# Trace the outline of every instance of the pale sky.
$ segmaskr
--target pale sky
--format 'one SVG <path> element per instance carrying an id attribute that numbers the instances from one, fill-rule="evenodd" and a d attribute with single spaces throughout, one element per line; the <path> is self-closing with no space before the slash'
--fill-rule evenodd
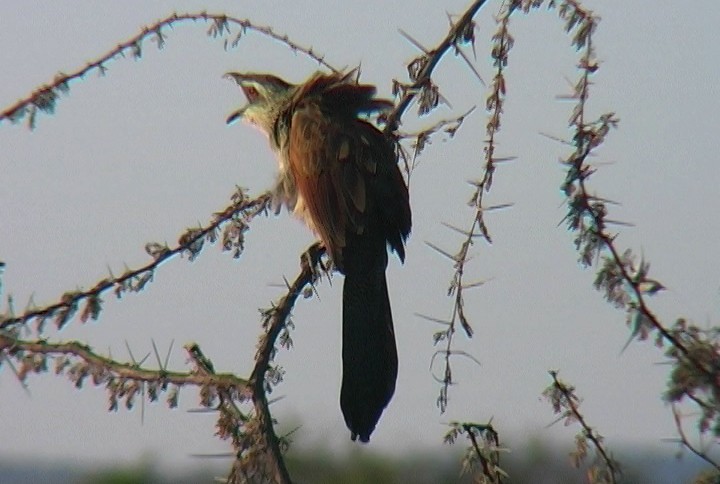
<path id="1" fill-rule="evenodd" d="M 513 203 L 513 208 L 487 216 L 494 244 L 476 244 L 467 279 L 491 281 L 468 294 L 466 310 L 477 332 L 470 341 L 460 334 L 456 344 L 482 364 L 456 359 L 449 408 L 442 416 L 435 404 L 439 387 L 428 370 L 433 351 L 432 334 L 437 328 L 414 313 L 448 318 L 453 303 L 446 295 L 453 266 L 426 245 L 427 241 L 455 253 L 461 239 L 441 223 L 468 228 L 473 214 L 465 203 L 472 191 L 465 181 L 480 176 L 486 117 L 477 109 L 451 142 L 435 137 L 410 180 L 413 226 L 404 267 L 393 257 L 387 270 L 401 363 L 397 391 L 369 443 L 371 451 L 403 453 L 418 449 L 449 451 L 441 442 L 450 420 L 492 421 L 506 446 L 519 448 L 529 435 L 570 446 L 577 427 L 546 426 L 554 420 L 551 406 L 540 397 L 552 369 L 576 386 L 586 418 L 605 438 L 609 449 L 628 443 L 663 448 L 669 457 L 677 448 L 660 440 L 676 436 L 671 411 L 660 399 L 668 376 L 662 352 L 649 343 L 634 343 L 620 353 L 629 336 L 624 313 L 613 308 L 593 288 L 594 273 L 577 265 L 572 236 L 559 223 L 566 212 L 559 188 L 565 174 L 558 162 L 570 149 L 539 134 L 567 137 L 571 104 L 555 97 L 569 93 L 577 77 L 575 52 L 555 13 L 542 11 L 511 21 L 515 44 L 507 71 L 508 99 L 497 154 L 518 159 L 498 168 L 488 204 Z M 3 299 L 12 294 L 18 312 L 32 299 L 38 306 L 54 302 L 66 291 L 91 287 L 111 269 L 115 275 L 148 262 L 143 245 L 151 241 L 174 243 L 186 227 L 207 223 L 213 213 L 225 207 L 236 184 L 257 195 L 270 186 L 276 164 L 263 136 L 246 125 L 225 126 L 226 116 L 245 101 L 235 86 L 221 76 L 228 71 L 268 71 L 298 83 L 318 68 L 313 62 L 266 38 L 250 33 L 230 52 L 204 34 L 209 25 L 183 24 L 168 32 L 164 51 L 146 41 L 144 58 L 113 61 L 105 78 L 94 73 L 72 85 L 53 116 L 39 116 L 37 129 L 0 124 L 0 257 L 6 264 Z M 593 192 L 621 203 L 609 216 L 635 225 L 619 228 L 618 245 L 632 248 L 651 262 L 651 274 L 670 289 L 651 300 L 652 308 L 668 326 L 681 315 L 703 326 L 716 325 L 720 312 L 720 263 L 715 254 L 720 231 L 715 191 L 720 182 L 716 134 L 720 109 L 717 29 L 720 3 L 703 0 L 686 9 L 681 2 L 636 1 L 632 2 L 585 2 L 603 18 L 594 40 L 601 66 L 593 81 L 590 115 L 614 111 L 622 122 L 597 153 L 598 173 L 590 180 Z M 447 30 L 446 12 L 461 13 L 468 1 L 367 2 L 59 2 L 23 3 L 1 0 L 0 5 L 0 105 L 3 109 L 60 73 L 72 71 L 136 34 L 143 26 L 176 12 L 225 12 L 274 29 L 323 54 L 335 67 L 362 65 L 362 79 L 389 97 L 392 78 L 406 80 L 405 64 L 418 53 L 397 31 L 400 27 L 429 48 L 438 43 Z M 259 330 L 259 311 L 282 294 L 283 277 L 295 277 L 300 253 L 314 238 L 303 225 L 286 214 L 254 220 L 240 261 L 209 246 L 194 263 L 178 258 L 162 266 L 146 291 L 116 300 L 107 294 L 100 321 L 45 333 L 52 340 L 77 339 L 127 361 L 126 341 L 137 358 L 152 351 L 152 338 L 164 352 L 174 339 L 171 368 L 189 370 L 181 345 L 195 340 L 219 370 L 248 376 Z M 214 414 L 187 413 L 198 404 L 196 391 L 183 390 L 178 411 L 159 404 L 146 405 L 144 423 L 138 409 L 108 414 L 105 391 L 90 386 L 78 392 L 64 377 L 30 377 L 28 395 L 4 365 L 0 374 L 0 458 L 39 456 L 73 462 L 132 462 L 151 452 L 165 464 L 197 465 L 188 454 L 228 452 L 229 446 L 213 437 Z M 319 297 L 299 301 L 294 312 L 294 348 L 277 355 L 287 377 L 272 395 L 285 397 L 272 406 L 283 430 L 302 423 L 295 445 L 345 447 L 350 439 L 339 408 L 341 279 L 319 285 Z M 486 92 L 463 63 L 448 55 L 433 76 L 450 105 L 419 121 L 412 108 L 404 117 L 407 129 L 425 126 L 484 104 Z M 487 82 L 493 76 L 488 52 L 499 2 L 490 2 L 478 16 L 476 67 Z"/>

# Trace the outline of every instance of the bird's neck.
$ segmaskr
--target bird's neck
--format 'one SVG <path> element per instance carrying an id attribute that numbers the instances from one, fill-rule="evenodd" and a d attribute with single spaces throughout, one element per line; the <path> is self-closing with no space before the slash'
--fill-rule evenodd
<path id="1" fill-rule="evenodd" d="M 291 115 L 286 108 L 278 111 L 268 133 L 268 136 L 272 149 L 279 154 L 283 154 L 287 152 Z"/>

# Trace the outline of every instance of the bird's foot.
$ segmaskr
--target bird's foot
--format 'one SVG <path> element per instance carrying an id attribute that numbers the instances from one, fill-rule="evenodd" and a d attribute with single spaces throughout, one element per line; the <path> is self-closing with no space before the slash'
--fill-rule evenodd
<path id="1" fill-rule="evenodd" d="M 319 278 L 321 274 L 318 268 L 324 272 L 327 273 L 329 269 L 322 260 L 322 255 L 326 253 L 326 249 L 319 241 L 312 244 L 301 256 L 301 266 L 303 270 L 308 269 L 313 273 L 313 278 L 315 279 Z"/>

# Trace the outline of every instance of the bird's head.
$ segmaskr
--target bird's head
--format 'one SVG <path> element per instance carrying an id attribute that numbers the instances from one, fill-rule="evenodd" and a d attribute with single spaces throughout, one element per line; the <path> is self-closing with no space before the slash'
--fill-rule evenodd
<path id="1" fill-rule="evenodd" d="M 266 133 L 271 133 L 275 122 L 280 113 L 292 96 L 294 86 L 275 76 L 267 74 L 229 72 L 224 76 L 234 80 L 242 90 L 249 103 L 233 113 L 228 117 L 227 122 L 229 124 L 241 118 L 251 124 L 255 125 Z"/>

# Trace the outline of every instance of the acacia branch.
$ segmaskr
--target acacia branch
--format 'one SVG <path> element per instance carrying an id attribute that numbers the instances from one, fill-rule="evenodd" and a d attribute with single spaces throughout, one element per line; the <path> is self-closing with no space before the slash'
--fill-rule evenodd
<path id="1" fill-rule="evenodd" d="M 499 435 L 491 423 L 482 424 L 467 422 L 450 422 L 450 429 L 446 434 L 444 439 L 445 443 L 454 444 L 459 437 L 464 435 L 470 442 L 463 459 L 463 472 L 469 472 L 479 464 L 484 479 L 477 482 L 487 482 L 493 484 L 500 484 L 508 475 L 500 466 L 500 455 L 501 449 L 499 441 Z"/>
<path id="2" fill-rule="evenodd" d="M 276 342 L 280 334 L 287 326 L 290 315 L 297 299 L 308 285 L 313 284 L 317 277 L 315 269 L 324 251 L 318 244 L 314 244 L 301 259 L 301 271 L 289 287 L 286 294 L 271 309 L 264 311 L 264 323 L 265 333 L 261 336 L 250 381 L 253 388 L 253 402 L 256 413 L 259 417 L 275 472 L 273 478 L 276 483 L 291 483 L 290 477 L 283 458 L 278 438 L 273 427 L 273 419 L 269 409 L 267 394 L 273 383 L 267 381 L 267 375 L 276 346 Z"/>
<path id="3" fill-rule="evenodd" d="M 177 245 L 171 248 L 157 244 L 148 244 L 145 249 L 154 257 L 152 261 L 136 269 L 128 270 L 120 276 L 106 278 L 96 283 L 94 287 L 86 291 L 66 292 L 58 302 L 42 307 L 29 310 L 18 316 L 0 316 L 0 330 L 5 330 L 21 324 L 25 324 L 33 320 L 39 320 L 39 330 L 48 318 L 54 318 L 59 329 L 70 320 L 78 310 L 81 302 L 88 301 L 81 315 L 82 321 L 98 318 L 102 302 L 99 296 L 113 288 L 119 298 L 127 290 L 140 291 L 151 278 L 154 272 L 163 262 L 187 252 L 192 259 L 201 251 L 205 237 L 215 242 L 217 229 L 223 224 L 234 218 L 238 218 L 238 223 L 245 224 L 261 213 L 265 212 L 273 197 L 269 192 L 250 200 L 240 191 L 233 196 L 233 203 L 220 212 L 215 213 L 212 220 L 208 225 L 195 229 L 190 229 L 180 237 Z M 223 247 L 232 248 L 232 243 Z"/>
<path id="4" fill-rule="evenodd" d="M 599 68 L 594 53 L 592 39 L 598 20 L 591 12 L 582 8 L 578 2 L 568 0 L 562 3 L 561 17 L 577 31 L 572 43 L 583 51 L 578 67 L 582 73 L 571 99 L 577 100 L 569 123 L 574 129 L 573 143 L 576 149 L 564 162 L 568 168 L 566 179 L 561 187 L 567 197 L 568 213 L 565 218 L 569 229 L 578 233 L 575 241 L 576 247 L 581 253 L 580 261 L 586 266 L 591 266 L 603 248 L 608 253 L 596 277 L 595 288 L 604 290 L 606 299 L 617 307 L 625 309 L 633 332 L 632 338 L 646 339 L 650 331 L 656 331 L 660 336 L 658 342 L 661 347 L 663 339 L 672 347 L 666 354 L 677 361 L 677 368 L 681 368 L 687 363 L 701 375 L 703 382 L 697 387 L 717 388 L 717 383 L 720 379 L 720 352 L 717 344 L 698 337 L 680 319 L 676 330 L 667 329 L 650 308 L 646 298 L 665 288 L 661 283 L 648 277 L 649 264 L 642 260 L 636 265 L 632 252 L 628 250 L 621 253 L 615 242 L 616 235 L 608 231 L 607 201 L 589 193 L 586 182 L 595 170 L 585 162 L 604 141 L 611 128 L 616 126 L 618 122 L 613 113 L 604 114 L 593 122 L 586 121 L 586 103 L 589 97 L 590 78 Z M 683 394 L 691 395 L 694 388 L 689 388 L 682 394 L 671 387 L 669 400 L 679 400 Z M 720 401 L 713 396 L 714 413 L 720 411 Z"/>
<path id="5" fill-rule="evenodd" d="M 280 440 L 274 432 L 274 421 L 270 412 L 267 394 L 273 384 L 266 379 L 278 337 L 287 326 L 290 315 L 295 303 L 307 285 L 313 283 L 317 276 L 315 267 L 325 250 L 315 244 L 302 259 L 301 272 L 289 287 L 287 293 L 271 309 L 264 311 L 264 326 L 266 331 L 261 338 L 254 368 L 249 380 L 244 380 L 230 374 L 216 374 L 212 364 L 194 344 L 185 346 L 197 369 L 194 373 L 170 372 L 164 369 L 156 370 L 145 369 L 136 364 L 121 363 L 96 354 L 87 346 L 77 342 L 61 343 L 49 343 L 45 341 L 22 341 L 0 333 L 0 356 L 18 358 L 28 369 L 22 368 L 22 380 L 29 371 L 41 372 L 46 369 L 46 360 L 36 358 L 40 355 L 72 355 L 90 365 L 72 372 L 79 387 L 83 379 L 91 375 L 96 384 L 106 383 L 110 391 L 116 391 L 111 396 L 111 401 L 117 401 L 118 396 L 126 398 L 128 407 L 132 404 L 132 398 L 141 390 L 139 385 L 110 385 L 114 379 L 130 380 L 134 382 L 159 384 L 164 389 L 169 382 L 177 386 L 192 384 L 202 387 L 201 396 L 203 405 L 209 407 L 219 397 L 218 435 L 222 438 L 231 438 L 237 452 L 234 466 L 228 482 L 242 482 L 257 469 L 273 481 L 280 483 L 291 483 L 290 477 L 283 459 Z M 251 398 L 255 411 L 255 419 L 247 417 L 234 402 Z M 258 457 L 254 450 L 262 450 L 265 460 Z"/>
<path id="6" fill-rule="evenodd" d="M 647 280 L 639 280 L 631 274 L 627 258 L 622 255 L 614 243 L 615 235 L 609 234 L 605 229 L 606 222 L 601 214 L 593 206 L 592 199 L 587 190 L 583 179 L 579 185 L 581 190 L 577 197 L 582 203 L 584 211 L 589 215 L 593 222 L 599 229 L 594 233 L 600 240 L 610 254 L 612 262 L 621 275 L 623 282 L 629 286 L 634 301 L 628 306 L 642 315 L 643 324 L 649 323 L 670 345 L 676 349 L 698 370 L 706 375 L 710 381 L 714 381 L 718 374 L 713 368 L 699 360 L 693 353 L 670 329 L 666 328 L 657 316 L 650 309 L 645 296 L 647 292 L 641 288 Z M 633 328 L 634 333 L 643 338 L 643 328 Z M 716 361 L 720 364 L 720 358 L 716 354 Z"/>
<path id="7" fill-rule="evenodd" d="M 673 402 L 672 409 L 675 425 L 682 445 L 695 455 L 713 467 L 715 471 L 720 472 L 720 464 L 714 460 L 702 449 L 700 449 L 693 445 L 687 437 L 682 424 L 682 415 L 677 407 Z"/>
<path id="8" fill-rule="evenodd" d="M 416 74 L 413 74 L 412 84 L 404 87 L 402 96 L 399 102 L 386 118 L 385 134 L 389 134 L 395 132 L 405 111 L 421 90 L 428 87 L 431 83 L 431 76 L 435 68 L 445 54 L 453 47 L 463 40 L 463 35 L 473 23 L 473 18 L 487 0 L 475 0 L 456 23 L 452 25 L 446 37 L 436 47 L 420 58 L 421 67 Z"/>
<path id="9" fill-rule="evenodd" d="M 139 33 L 92 61 L 68 74 L 58 73 L 53 80 L 36 88 L 28 95 L 0 112 L 0 123 L 4 120 L 16 122 L 30 112 L 30 126 L 34 127 L 35 113 L 39 110 L 52 113 L 60 93 L 67 92 L 71 81 L 83 78 L 94 71 L 99 71 L 103 76 L 107 70 L 107 63 L 130 52 L 134 59 L 141 58 L 143 42 L 150 36 L 155 40 L 159 49 L 163 48 L 165 43 L 165 35 L 162 28 L 171 28 L 180 23 L 201 21 L 213 22 L 207 34 L 213 37 L 223 37 L 231 34 L 230 25 L 239 27 L 240 31 L 231 42 L 225 41 L 225 47 L 235 47 L 244 33 L 249 30 L 259 33 L 286 45 L 294 52 L 301 52 L 332 72 L 339 72 L 310 48 L 306 48 L 289 39 L 287 35 L 280 35 L 267 26 L 257 26 L 247 19 L 240 19 L 222 14 L 200 13 L 175 13 L 141 29 Z"/>
<path id="10" fill-rule="evenodd" d="M 636 258 L 630 250 L 621 251 L 616 244 L 616 235 L 607 230 L 609 225 L 617 222 L 607 218 L 607 204 L 612 202 L 589 193 L 586 182 L 595 171 L 586 161 L 604 141 L 611 128 L 616 127 L 618 120 L 613 113 L 602 114 L 596 121 L 586 121 L 586 106 L 590 93 L 590 78 L 599 68 L 592 41 L 599 19 L 576 0 L 565 0 L 556 2 L 548 2 L 548 7 L 556 8 L 561 19 L 565 21 L 566 32 L 573 32 L 572 44 L 581 52 L 578 69 L 582 72 L 572 95 L 564 97 L 576 101 L 569 122 L 574 132 L 572 142 L 576 150 L 564 161 L 567 167 L 567 175 L 561 187 L 567 198 L 568 213 L 565 218 L 569 229 L 577 233 L 574 241 L 582 264 L 587 267 L 592 265 L 604 255 L 594 283 L 596 289 L 603 291 L 608 302 L 625 311 L 632 334 L 628 343 L 634 339 L 646 340 L 651 332 L 657 333 L 655 340 L 658 347 L 669 346 L 665 353 L 674 362 L 665 398 L 672 403 L 687 397 L 702 409 L 699 425 L 701 434 L 711 430 L 716 438 L 720 433 L 720 398 L 717 390 L 720 379 L 720 344 L 716 336 L 705 335 L 702 330 L 680 318 L 672 328 L 667 328 L 650 309 L 646 299 L 665 288 L 661 283 L 648 277 L 649 264 L 642 259 L 636 264 Z M 527 12 L 544 4 L 542 0 L 513 0 L 508 8 Z M 682 439 L 687 440 L 679 428 Z M 705 400 L 696 394 L 706 395 Z"/>
<path id="11" fill-rule="evenodd" d="M 579 400 L 574 392 L 574 388 L 570 387 L 558 379 L 556 371 L 550 371 L 553 382 L 552 386 L 544 391 L 544 395 L 550 400 L 553 405 L 555 413 L 561 413 L 566 422 L 570 422 L 574 421 L 580 424 L 582 431 L 580 437 L 583 441 L 586 439 L 592 443 L 601 459 L 603 464 L 604 469 L 610 483 L 617 484 L 621 471 L 619 465 L 609 454 L 604 447 L 601 436 L 589 426 L 579 409 Z M 577 466 L 585 456 L 584 443 L 575 455 L 575 462 Z"/>
<path id="12" fill-rule="evenodd" d="M 240 393 L 249 394 L 250 387 L 248 381 L 229 373 L 206 375 L 194 373 L 168 371 L 164 369 L 156 370 L 142 367 L 134 363 L 123 363 L 94 352 L 90 346 L 82 344 L 76 341 L 57 343 L 40 340 L 25 340 L 12 338 L 0 332 L 0 353 L 6 353 L 12 355 L 22 352 L 52 356 L 73 356 L 93 366 L 106 369 L 113 376 L 128 379 L 139 382 L 157 382 L 170 383 L 178 386 L 189 385 L 201 386 L 210 385 L 235 389 Z"/>
<path id="13" fill-rule="evenodd" d="M 442 413 L 447 409 L 449 387 L 453 383 L 450 358 L 456 353 L 452 349 L 456 327 L 458 321 L 468 337 L 472 337 L 473 330 L 469 320 L 464 311 L 464 290 L 481 286 L 482 282 L 466 283 L 464 279 L 466 265 L 469 260 L 470 248 L 478 237 L 484 238 L 488 243 L 492 242 L 484 217 L 485 213 L 493 209 L 506 208 L 507 204 L 494 207 L 484 207 L 483 196 L 491 187 L 497 162 L 507 161 L 512 158 L 495 158 L 495 137 L 501 126 L 501 115 L 506 95 L 504 71 L 508 63 L 508 54 L 513 45 L 513 40 L 508 30 L 509 21 L 512 10 L 506 9 L 498 20 L 498 29 L 494 35 L 491 55 L 496 69 L 489 94 L 486 101 L 486 108 L 488 115 L 482 172 L 482 178 L 471 183 L 476 187 L 469 203 L 475 208 L 469 230 L 455 229 L 465 237 L 459 249 L 455 254 L 448 254 L 430 244 L 434 248 L 448 257 L 453 262 L 454 270 L 448 293 L 453 299 L 452 317 L 446 323 L 447 329 L 436 333 L 434 337 L 436 343 L 445 340 L 444 361 L 444 375 L 437 402 Z"/>
<path id="14" fill-rule="evenodd" d="M 466 119 L 475 110 L 474 106 L 461 115 L 450 119 L 443 119 L 424 129 L 414 132 L 405 132 L 397 131 L 395 134 L 399 140 L 406 139 L 412 139 L 412 146 L 413 154 L 409 164 L 406 169 L 408 177 L 408 184 L 411 175 L 417 165 L 418 158 L 427 145 L 431 144 L 433 136 L 440 133 L 446 134 L 449 138 L 453 138 L 461 127 Z"/>

